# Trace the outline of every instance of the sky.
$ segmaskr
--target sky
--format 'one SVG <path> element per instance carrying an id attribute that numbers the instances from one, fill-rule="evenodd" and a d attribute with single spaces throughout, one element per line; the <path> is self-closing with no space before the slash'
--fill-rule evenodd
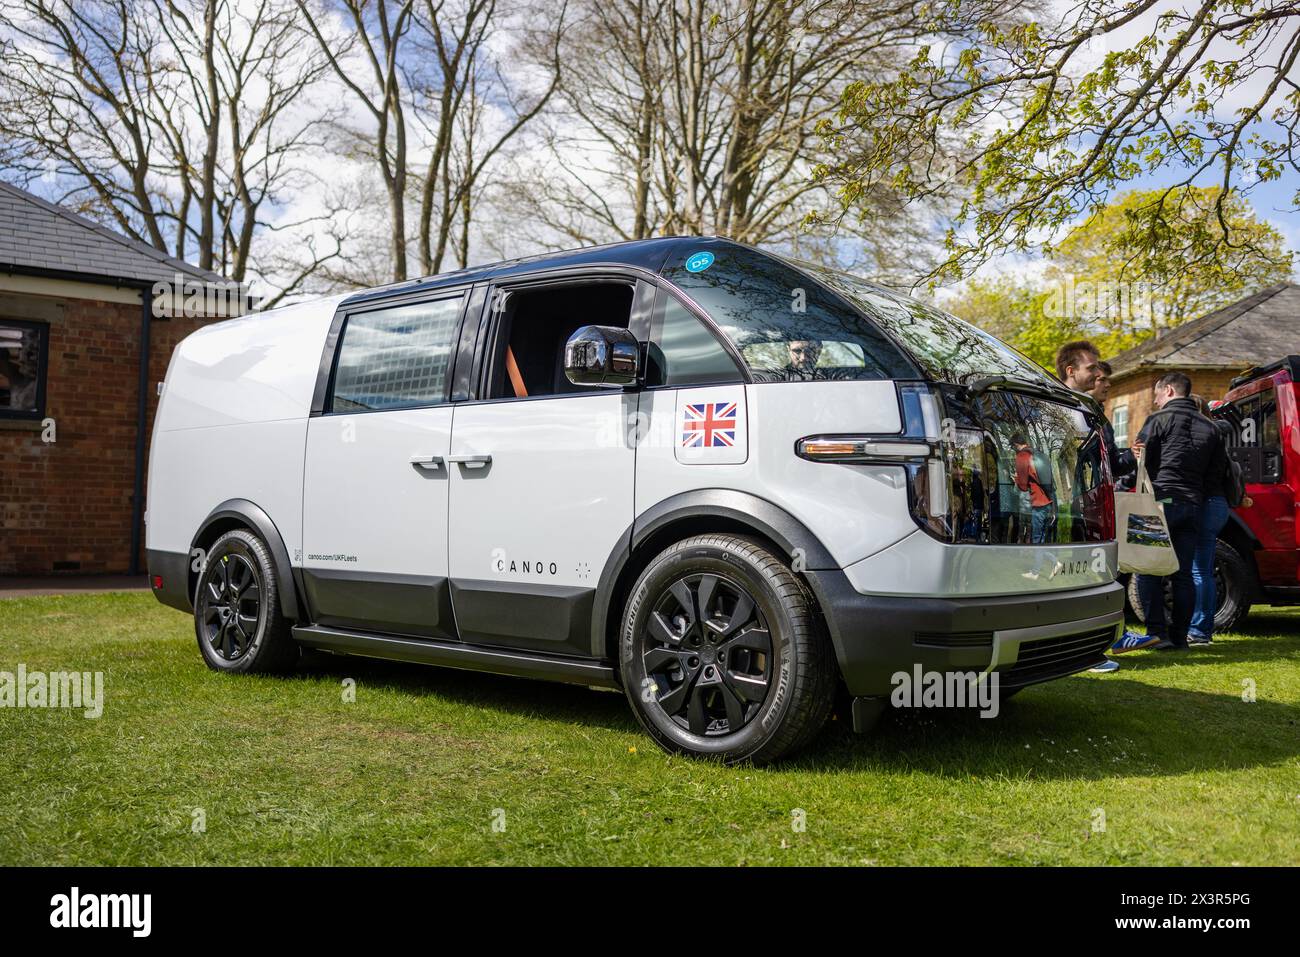
<path id="1" fill-rule="evenodd" d="M 333 192 L 346 186 L 375 201 L 363 211 L 368 223 L 382 239 L 387 211 L 379 193 L 379 185 L 368 163 L 335 155 L 326 155 L 319 168 L 311 171 L 319 177 L 310 186 L 289 191 L 282 206 L 267 211 L 280 224 L 299 223 L 326 212 L 327 202 Z M 1300 250 L 1300 214 L 1291 205 L 1300 185 L 1295 174 L 1274 182 L 1254 184 L 1248 195 L 1259 216 L 1276 226 L 1290 249 Z M 344 122 L 364 127 L 369 120 L 362 107 L 342 89 L 336 78 L 329 76 L 295 108 L 303 115 L 319 115 L 322 102 L 341 107 L 347 112 Z M 1152 33 L 1158 12 L 1181 5 L 1170 1 L 1117 32 L 1096 39 L 1090 48 L 1088 65 L 1098 64 L 1109 49 L 1118 49 Z M 1002 255 L 977 269 L 975 276 L 986 277 L 1004 272 L 1030 273 L 1043 267 L 1041 255 Z M 485 218 L 480 226 L 476 262 L 535 249 L 500 248 L 500 243 L 487 241 L 502 232 L 502 223 Z M 1177 180 L 1182 169 L 1164 169 L 1134 181 L 1125 188 L 1150 188 L 1166 185 Z M 1259 96 L 1261 80 L 1253 79 L 1240 88 L 1233 99 L 1220 104 L 1225 113 Z M 510 31 L 502 31 L 492 38 L 493 51 L 509 61 Z M 1233 56 L 1232 48 L 1212 50 L 1212 55 L 1225 59 Z M 1076 0 L 1064 0 L 1058 7 L 1064 14 Z M 283 241 L 280 236 L 270 233 L 267 242 Z M 323 223 L 314 227 L 319 238 L 324 232 Z M 411 137 L 420 137 L 419 130 L 410 130 Z M 57 193 L 56 184 L 50 184 L 49 193 Z M 421 168 L 417 157 L 413 169 Z M 376 254 L 376 262 L 382 261 L 382 254 Z"/>
<path id="2" fill-rule="evenodd" d="M 1250 182 L 1250 171 L 1234 170 L 1233 184 L 1244 191 L 1258 217 L 1276 228 L 1291 251 L 1300 253 L 1300 212 L 1295 209 L 1295 195 L 1300 192 L 1300 177 L 1292 172 L 1270 182 Z M 1169 11 L 1190 9 L 1190 3 L 1173 0 L 1159 4 L 1130 23 L 1090 42 L 1079 62 L 1083 70 L 1100 66 L 1107 52 L 1127 49 L 1157 31 L 1160 15 Z M 973 272 L 972 277 L 985 279 L 1008 273 L 1034 275 L 1046 266 L 1041 256 L 1008 254 L 984 264 Z M 1216 103 L 1216 117 L 1227 118 L 1244 105 L 1258 101 L 1266 90 L 1266 77 L 1256 74 L 1236 88 L 1231 96 Z M 1117 191 L 1163 188 L 1180 182 L 1187 172 L 1183 167 L 1171 165 L 1136 178 Z M 1207 57 L 1219 61 L 1239 60 L 1238 47 L 1219 39 L 1208 50 Z M 1278 125 L 1270 121 L 1253 126 L 1271 138 L 1285 140 L 1286 136 Z M 1062 0 L 1055 5 L 1059 15 L 1066 17 L 1078 0 Z M 1219 185 L 1222 169 L 1216 169 L 1213 174 L 1197 181 L 1199 185 Z M 1271 56 L 1276 60 L 1278 51 L 1276 42 L 1273 49 L 1266 49 L 1264 58 Z M 1300 70 L 1293 70 L 1290 78 L 1300 84 Z M 1300 280 L 1300 269 L 1294 274 Z"/>

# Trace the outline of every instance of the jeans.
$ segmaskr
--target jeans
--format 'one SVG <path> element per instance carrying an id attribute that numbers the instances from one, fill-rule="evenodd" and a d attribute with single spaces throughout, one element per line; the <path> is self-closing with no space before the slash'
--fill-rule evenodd
<path id="1" fill-rule="evenodd" d="M 1177 647 L 1187 647 L 1187 637 L 1196 599 L 1196 591 L 1192 579 L 1192 567 L 1200 528 L 1202 507 L 1194 502 L 1176 499 L 1164 505 L 1164 511 L 1179 568 L 1172 576 L 1173 621 L 1167 623 L 1164 602 L 1163 577 L 1147 575 L 1137 575 L 1138 594 L 1149 634 L 1169 641 Z"/>
<path id="2" fill-rule="evenodd" d="M 1214 565 L 1217 536 L 1227 522 L 1230 510 L 1225 498 L 1221 496 L 1209 496 L 1203 507 L 1192 569 L 1192 578 L 1196 593 L 1193 615 L 1188 634 L 1210 639 L 1214 635 L 1214 617 L 1217 601 Z"/>
<path id="3" fill-rule="evenodd" d="M 1047 541 L 1049 533 L 1052 528 L 1056 516 L 1055 503 L 1050 502 L 1041 506 L 1032 506 L 1031 525 L 1031 542 L 1036 543 L 1043 543 Z"/>

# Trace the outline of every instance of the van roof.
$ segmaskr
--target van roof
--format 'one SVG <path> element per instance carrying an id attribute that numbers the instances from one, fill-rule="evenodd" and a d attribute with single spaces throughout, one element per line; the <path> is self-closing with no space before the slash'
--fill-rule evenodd
<path id="1" fill-rule="evenodd" d="M 596 264 L 632 266 L 658 273 L 674 250 L 700 242 L 735 242 L 720 237 L 706 236 L 673 236 L 621 242 L 533 255 L 405 281 L 365 290 L 348 297 L 344 302 L 350 304 L 382 296 L 389 296 L 398 291 L 420 291 L 445 286 L 505 277 L 518 273 L 542 269 Z"/>

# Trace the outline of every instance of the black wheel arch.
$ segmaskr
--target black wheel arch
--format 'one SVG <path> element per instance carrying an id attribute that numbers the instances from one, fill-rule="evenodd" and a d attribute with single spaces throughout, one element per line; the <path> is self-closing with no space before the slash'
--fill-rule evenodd
<path id="1" fill-rule="evenodd" d="M 266 543 L 274 562 L 279 580 L 279 602 L 282 614 L 291 621 L 300 620 L 296 581 L 287 549 L 280 533 L 268 514 L 258 505 L 246 499 L 230 499 L 220 504 L 207 516 L 192 540 L 188 556 L 193 557 L 195 549 L 206 549 L 224 533 L 236 528 L 245 528 L 254 532 Z M 189 576 L 189 594 L 192 607 L 199 574 L 193 570 L 191 561 Z"/>
<path id="2" fill-rule="evenodd" d="M 655 556 L 676 541 L 698 534 L 716 532 L 740 534 L 758 539 L 779 556 L 792 563 L 800 556 L 799 570 L 823 570 L 839 568 L 821 541 L 801 522 L 778 505 L 747 492 L 728 489 L 705 489 L 683 492 L 663 500 L 639 515 L 620 537 L 601 572 L 592 609 L 591 635 L 593 656 L 605 659 L 616 658 L 619 626 L 624 604 L 637 577 Z"/>

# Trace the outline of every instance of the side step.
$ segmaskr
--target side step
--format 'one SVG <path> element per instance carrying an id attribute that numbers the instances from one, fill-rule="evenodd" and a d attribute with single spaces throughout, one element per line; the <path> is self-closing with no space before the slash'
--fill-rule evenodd
<path id="1" fill-rule="evenodd" d="M 293 637 L 305 646 L 340 653 L 391 660 L 406 661 L 445 667 L 614 689 L 620 688 L 613 668 L 594 659 L 565 658 L 528 652 L 517 652 L 425 639 L 414 639 L 350 632 L 314 625 L 293 627 Z"/>

